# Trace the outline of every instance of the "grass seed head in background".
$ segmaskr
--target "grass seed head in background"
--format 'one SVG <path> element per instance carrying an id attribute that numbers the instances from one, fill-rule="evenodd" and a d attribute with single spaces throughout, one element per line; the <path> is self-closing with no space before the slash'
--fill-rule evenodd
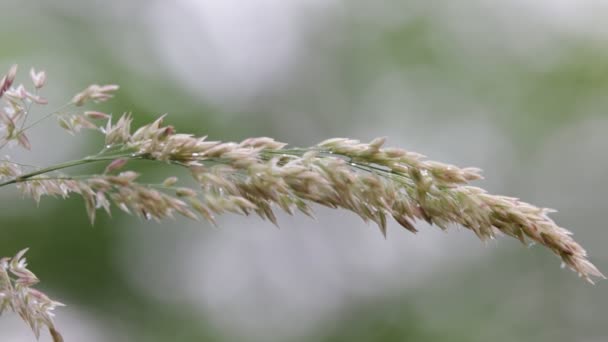
<path id="1" fill-rule="evenodd" d="M 125 114 L 115 120 L 107 113 L 80 109 L 84 104 L 109 100 L 119 87 L 115 85 L 92 85 L 77 95 L 59 111 L 53 111 L 27 127 L 26 122 L 32 104 L 46 104 L 37 92 L 44 84 L 46 73 L 32 70 L 30 76 L 37 91 L 30 93 L 23 86 L 13 87 L 15 67 L 1 80 L 0 89 L 4 94 L 7 105 L 0 113 L 3 137 L 0 149 L 13 140 L 23 147 L 30 148 L 25 133 L 28 128 L 51 116 L 56 116 L 60 126 L 73 134 L 83 129 L 92 129 L 105 136 L 105 145 L 98 153 L 79 159 L 43 168 L 29 168 L 8 160 L 0 161 L 0 187 L 15 184 L 26 195 L 39 201 L 42 196 L 66 197 L 75 193 L 83 198 L 90 221 L 94 222 L 97 210 L 102 209 L 110 213 L 112 205 L 127 213 L 147 219 L 161 220 L 178 214 L 193 219 L 202 218 L 214 223 L 216 216 L 227 212 L 248 215 L 254 213 L 277 224 L 274 211 L 278 208 L 290 214 L 299 211 L 312 217 L 311 203 L 349 210 L 367 221 L 374 222 L 386 237 L 388 221 L 392 219 L 411 232 L 417 232 L 415 221 L 422 220 L 445 230 L 451 225 L 465 226 L 482 240 L 493 239 L 500 234 L 511 236 L 528 245 L 529 240 L 541 244 L 561 258 L 562 262 L 589 282 L 595 277 L 604 277 L 588 259 L 585 250 L 573 240 L 569 231 L 558 226 L 548 215 L 552 210 L 538 207 L 511 197 L 493 195 L 468 183 L 482 178 L 478 168 L 463 168 L 429 160 L 420 154 L 402 149 L 384 147 L 386 138 L 378 138 L 366 143 L 344 138 L 333 138 L 308 148 L 293 148 L 267 137 L 245 139 L 241 142 L 210 141 L 203 137 L 177 133 L 173 127 L 164 124 L 164 116 L 131 132 L 131 114 Z M 131 160 L 143 160 L 187 169 L 198 187 L 192 188 L 181 186 L 177 177 L 170 176 L 157 184 L 139 183 L 139 172 L 125 169 Z M 103 163 L 100 173 L 87 175 L 65 173 L 67 168 L 88 163 Z M 23 318 L 37 317 L 55 333 L 52 321 L 34 310 Z M 47 307 L 51 309 L 59 303 L 49 301 Z M 24 309 L 12 309 L 21 313 Z"/>
<path id="2" fill-rule="evenodd" d="M 55 328 L 53 320 L 53 310 L 58 306 L 63 306 L 63 304 L 50 299 L 43 293 L 32 287 L 40 281 L 33 273 L 27 269 L 27 264 L 24 255 L 27 251 L 25 248 L 12 258 L 4 258 L 0 259 L 0 314 L 6 310 L 10 310 L 18 314 L 31 328 L 37 338 L 39 338 L 42 326 L 46 326 L 49 330 L 54 342 L 64 341 Z"/>

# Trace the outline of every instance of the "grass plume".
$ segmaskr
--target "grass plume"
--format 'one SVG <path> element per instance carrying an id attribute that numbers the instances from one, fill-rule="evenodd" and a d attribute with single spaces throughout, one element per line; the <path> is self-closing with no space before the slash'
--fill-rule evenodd
<path id="1" fill-rule="evenodd" d="M 135 130 L 131 129 L 132 117 L 127 113 L 116 119 L 105 113 L 81 109 L 86 103 L 107 101 L 119 87 L 114 85 L 92 85 L 73 97 L 62 112 L 54 111 L 27 127 L 26 121 L 32 104 L 47 104 L 37 93 L 46 79 L 46 73 L 32 71 L 30 75 L 37 91 L 28 92 L 23 85 L 13 87 L 15 67 L 0 81 L 0 96 L 4 96 L 7 106 L 0 113 L 3 134 L 0 149 L 10 142 L 28 149 L 27 128 L 55 115 L 60 126 L 73 134 L 82 129 L 91 129 L 105 136 L 105 145 L 97 154 L 44 168 L 30 168 L 8 160 L 0 161 L 0 187 L 14 184 L 26 195 L 39 201 L 42 196 L 66 197 L 75 194 L 83 198 L 90 221 L 94 222 L 98 209 L 110 213 L 112 207 L 148 219 L 160 220 L 178 215 L 215 222 L 215 216 L 228 212 L 246 215 L 255 214 L 276 224 L 275 209 L 280 209 L 290 214 L 298 211 L 312 217 L 311 204 L 348 210 L 377 225 L 382 234 L 387 235 L 388 221 L 392 219 L 407 230 L 416 233 L 416 221 L 423 220 L 444 230 L 453 225 L 465 227 L 482 240 L 492 239 L 501 234 L 515 238 L 525 244 L 532 241 L 544 246 L 559 257 L 563 263 L 589 282 L 595 277 L 605 277 L 587 258 L 587 253 L 571 236 L 569 231 L 557 225 L 548 215 L 552 210 L 535 206 L 515 198 L 490 194 L 470 183 L 482 178 L 478 168 L 463 168 L 430 160 L 417 153 L 397 148 L 385 147 L 385 138 L 377 138 L 368 143 L 344 138 L 329 139 L 307 148 L 295 148 L 266 137 L 252 138 L 239 142 L 222 142 L 176 132 L 175 128 L 164 123 L 164 116 Z M 132 160 L 144 160 L 187 169 L 196 187 L 185 187 L 173 175 L 156 184 L 140 183 L 137 171 L 126 169 Z M 17 298 L 8 289 L 15 281 L 5 277 L 0 294 L 37 332 L 41 323 L 56 333 L 52 320 L 35 309 L 30 313 L 8 298 Z M 67 170 L 75 165 L 100 163 L 100 173 L 87 175 L 70 174 Z M 5 275 L 15 270 L 7 259 L 3 269 Z M 49 309 L 59 304 L 49 300 Z"/>

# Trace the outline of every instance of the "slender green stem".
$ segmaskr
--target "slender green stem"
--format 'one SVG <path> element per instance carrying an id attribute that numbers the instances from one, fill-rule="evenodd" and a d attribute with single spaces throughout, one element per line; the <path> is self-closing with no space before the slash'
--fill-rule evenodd
<path id="1" fill-rule="evenodd" d="M 347 155 L 326 150 L 322 149 L 315 150 L 320 153 L 325 155 L 337 157 L 341 157 L 348 161 L 350 165 L 354 168 L 359 169 L 363 171 L 370 172 L 377 172 L 389 178 L 395 177 L 403 178 L 407 179 L 407 176 L 399 172 L 392 170 L 388 168 L 378 166 L 375 164 L 367 162 L 353 161 L 352 157 Z M 264 153 L 271 155 L 286 155 L 300 157 L 305 153 L 311 151 L 311 149 L 295 148 L 290 149 L 278 150 L 272 150 L 264 151 Z"/>
<path id="2" fill-rule="evenodd" d="M 20 126 L 20 128 L 16 130 L 11 136 L 13 137 L 17 137 L 24 132 L 50 117 L 63 109 L 71 105 L 73 103 L 69 102 L 54 110 L 27 126 L 23 127 L 28 116 L 31 108 L 31 103 L 27 110 L 26 115 Z M 0 151 L 4 148 L 12 138 L 4 137 L 4 141 L 0 145 Z"/>
<path id="3" fill-rule="evenodd" d="M 19 176 L 7 181 L 0 183 L 0 187 L 26 181 L 36 176 L 59 170 L 81 165 L 104 161 L 108 161 L 120 158 L 154 160 L 142 155 L 123 150 L 121 146 L 116 146 L 106 147 L 97 154 L 80 159 L 66 162 L 54 165 L 28 173 Z M 318 152 L 325 154 L 347 158 L 353 168 L 372 173 L 379 174 L 387 178 L 396 180 L 406 186 L 412 186 L 407 181 L 407 177 L 403 174 L 368 163 L 353 162 L 349 156 L 330 152 L 325 150 L 319 150 Z M 261 155 L 263 159 L 269 159 L 273 156 L 280 155 L 299 157 L 311 149 L 307 149 L 294 148 L 292 149 L 263 151 Z M 222 163 L 221 158 L 211 158 L 200 161 L 215 163 Z M 172 164 L 187 167 L 188 165 L 176 160 L 167 161 Z"/>
<path id="4" fill-rule="evenodd" d="M 30 113 L 34 101 L 30 100 L 31 101 L 27 104 L 23 103 L 27 106 L 26 114 L 23 119 L 20 126 L 19 131 L 22 131 L 26 123 Z M 36 87 L 34 96 L 38 96 L 39 91 L 38 87 L 37 89 Z"/>
<path id="5" fill-rule="evenodd" d="M 120 156 L 108 156 L 90 157 L 86 157 L 82 159 L 70 161 L 54 165 L 41 169 L 28 173 L 21 175 L 10 180 L 0 183 L 0 187 L 25 181 L 33 177 L 43 174 L 72 167 L 80 165 L 88 164 L 97 162 L 113 160 L 117 158 L 129 156 L 134 159 L 140 156 L 124 155 Z"/>
<path id="6" fill-rule="evenodd" d="M 24 167 L 27 167 L 35 168 L 39 167 L 35 165 L 21 163 L 8 160 L 4 159 L 2 159 L 1 161 L 0 159 L 0 163 L 7 163 L 17 165 Z"/>
<path id="7" fill-rule="evenodd" d="M 27 130 L 35 126 L 41 122 L 47 119 L 58 112 L 68 107 L 73 103 L 69 102 L 65 104 L 48 113 L 42 117 L 25 127 L 20 129 L 19 132 L 22 132 Z"/>

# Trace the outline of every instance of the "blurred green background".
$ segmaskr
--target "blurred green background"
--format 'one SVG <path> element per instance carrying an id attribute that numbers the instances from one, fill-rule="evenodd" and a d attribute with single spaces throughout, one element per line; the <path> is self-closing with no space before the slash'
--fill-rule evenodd
<path id="1" fill-rule="evenodd" d="M 326 138 L 344 136 L 365 140 L 386 135 L 391 145 L 407 148 L 446 162 L 483 168 L 487 179 L 477 184 L 493 192 L 519 197 L 535 204 L 560 209 L 553 217 L 562 225 L 571 229 L 601 270 L 608 272 L 606 221 L 608 177 L 608 4 L 602 1 L 458 1 L 270 0 L 83 1 L 3 0 L 0 4 L 0 69 L 19 62 L 23 78 L 31 65 L 48 71 L 49 79 L 45 93 L 57 106 L 91 83 L 118 83 L 122 87 L 116 99 L 97 108 L 113 113 L 132 112 L 140 125 L 166 112 L 176 129 L 226 141 L 266 135 L 299 146 L 308 146 Z M 43 199 L 38 209 L 30 199 L 15 200 L 15 191 L 4 189 L 0 195 L 0 256 L 11 255 L 27 245 L 30 267 L 42 280 L 41 288 L 69 306 L 58 310 L 57 322 L 68 341 L 552 341 L 608 341 L 606 281 L 592 287 L 559 266 L 559 260 L 541 247 L 526 248 L 506 237 L 485 246 L 466 230 L 454 229 L 447 234 L 423 225 L 417 237 L 392 224 L 386 241 L 373 225 L 367 226 L 351 214 L 316 208 L 318 220 L 280 215 L 281 230 L 256 218 L 221 217 L 219 227 L 180 220 L 146 224 L 116 211 L 113 219 L 104 216 L 91 228 L 80 200 Z M 33 152 L 9 151 L 16 160 L 44 165 L 75 158 L 97 151 L 100 141 L 88 133 L 71 138 L 50 122 L 37 128 L 32 136 Z M 33 341 L 33 336 L 14 314 L 0 318 L 0 341 Z M 137 166 L 152 177 L 163 179 L 168 171 Z"/>

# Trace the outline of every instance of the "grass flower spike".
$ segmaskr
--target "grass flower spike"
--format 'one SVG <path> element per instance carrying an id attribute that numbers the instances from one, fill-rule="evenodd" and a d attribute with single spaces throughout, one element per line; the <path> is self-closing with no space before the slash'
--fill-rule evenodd
<path id="1" fill-rule="evenodd" d="M 86 157 L 43 168 L 28 168 L 8 160 L 0 161 L 0 187 L 14 184 L 26 195 L 38 201 L 44 196 L 67 197 L 74 194 L 82 197 L 90 221 L 94 222 L 98 209 L 110 213 L 113 207 L 145 219 L 161 220 L 179 215 L 194 219 L 202 218 L 214 223 L 216 216 L 228 212 L 246 215 L 255 214 L 276 224 L 275 210 L 280 209 L 290 214 L 298 211 L 312 217 L 311 204 L 348 210 L 378 226 L 382 234 L 387 235 L 388 221 L 392 219 L 408 231 L 417 233 L 416 222 L 421 220 L 445 230 L 454 225 L 465 227 L 482 240 L 492 239 L 501 234 L 515 238 L 525 244 L 532 241 L 544 246 L 559 257 L 564 264 L 588 281 L 604 275 L 587 259 L 587 253 L 571 236 L 569 231 L 557 225 L 548 215 L 552 210 L 535 206 L 515 198 L 490 194 L 470 183 L 482 178 L 478 168 L 462 168 L 430 160 L 415 152 L 385 146 L 386 138 L 377 138 L 368 143 L 344 138 L 329 139 L 307 148 L 294 148 L 268 137 L 252 138 L 239 142 L 222 142 L 176 132 L 175 128 L 164 123 L 165 115 L 133 131 L 131 114 L 125 114 L 116 119 L 106 113 L 80 109 L 84 104 L 108 100 L 119 87 L 114 85 L 92 85 L 77 95 L 59 112 L 52 112 L 36 122 L 55 115 L 60 126 L 73 134 L 82 129 L 95 130 L 105 137 L 105 145 L 98 152 Z M 11 308 L 22 316 L 38 334 L 40 323 L 55 332 L 49 311 L 59 304 L 35 292 L 23 292 L 24 282 L 29 286 L 33 275 L 25 271 L 21 253 L 10 261 L 4 261 L 0 297 Z M 15 75 L 14 68 L 0 82 L 0 95 L 4 95 L 7 106 L 0 112 L 3 146 L 12 141 L 29 149 L 26 121 L 32 104 L 46 104 L 37 92 L 44 84 L 47 74 L 32 70 L 31 75 L 36 91 L 31 94 L 23 86 L 13 87 Z M 139 182 L 139 172 L 127 169 L 135 161 L 168 164 L 188 171 L 192 179 L 185 184 L 173 176 L 152 184 Z M 100 164 L 99 173 L 85 175 L 68 173 L 71 167 L 84 164 Z M 26 294 L 39 299 L 33 307 L 25 298 Z M 16 276 L 17 281 L 8 277 L 9 272 Z M 12 292 L 17 288 L 21 289 L 18 295 Z"/>
<path id="2" fill-rule="evenodd" d="M 24 255 L 27 251 L 25 248 L 12 258 L 0 258 L 0 314 L 7 310 L 10 310 L 18 314 L 31 328 L 34 332 L 37 338 L 40 336 L 40 331 L 43 326 L 46 326 L 50 332 L 54 342 L 60 342 L 64 340 L 55 328 L 53 320 L 53 310 L 58 306 L 63 306 L 63 304 L 50 299 L 43 293 L 31 287 L 39 282 L 38 278 L 30 271 L 27 269 L 27 265 Z"/>

